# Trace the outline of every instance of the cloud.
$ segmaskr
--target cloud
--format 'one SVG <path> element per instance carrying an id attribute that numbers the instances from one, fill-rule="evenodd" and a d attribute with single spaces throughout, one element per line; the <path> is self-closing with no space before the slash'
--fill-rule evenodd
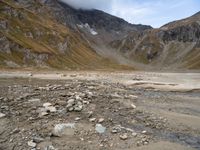
<path id="1" fill-rule="evenodd" d="M 81 9 L 79 8 L 86 9 L 97 9 L 107 11 L 109 11 L 112 5 L 112 0 L 59 0 L 63 2 L 64 2 L 73 7 L 77 9 Z"/>
<path id="2" fill-rule="evenodd" d="M 97 9 L 102 10 L 106 12 L 124 19 L 131 23 L 138 24 L 142 24 L 151 25 L 154 27 L 159 27 L 167 23 L 175 20 L 184 18 L 189 16 L 200 10 L 200 1 L 198 0 L 60 0 L 62 1 L 77 9 L 81 8 L 84 9 Z"/>

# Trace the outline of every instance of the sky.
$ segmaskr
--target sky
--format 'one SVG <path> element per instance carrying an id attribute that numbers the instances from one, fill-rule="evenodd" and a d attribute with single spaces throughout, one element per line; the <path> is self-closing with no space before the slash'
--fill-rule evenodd
<path id="1" fill-rule="evenodd" d="M 102 10 L 108 13 L 119 17 L 122 18 L 127 21 L 134 24 L 141 24 L 150 25 L 155 28 L 161 27 L 163 25 L 170 22 L 188 17 L 194 14 L 199 11 L 200 11 L 200 0 L 61 0 L 72 6 L 76 8 L 89 9 L 97 9 Z"/>

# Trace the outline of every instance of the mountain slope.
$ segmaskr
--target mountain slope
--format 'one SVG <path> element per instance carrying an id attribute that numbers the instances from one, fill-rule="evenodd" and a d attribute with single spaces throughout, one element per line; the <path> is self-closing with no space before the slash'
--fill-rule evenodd
<path id="1" fill-rule="evenodd" d="M 0 66 L 5 67 L 5 66 L 12 67 L 47 67 L 65 69 L 98 68 L 121 67 L 117 63 L 110 60 L 105 59 L 98 55 L 91 47 L 86 40 L 82 38 L 80 34 L 76 31 L 58 22 L 51 13 L 51 9 L 50 9 L 40 1 L 26 1 L 22 0 L 20 1 L 4 0 L 0 2 Z M 52 0 L 48 2 L 53 2 L 57 3 L 56 1 Z"/>
<path id="2" fill-rule="evenodd" d="M 77 10 L 58 0 L 2 0 L 0 3 L 0 67 L 9 67 L 13 68 L 30 67 L 48 68 L 71 69 L 91 69 L 130 68 L 128 66 L 140 69 L 200 69 L 200 12 L 188 18 L 181 20 L 172 22 L 165 25 L 158 29 L 153 29 L 152 27 L 144 25 L 137 25 L 131 24 L 120 18 L 108 14 L 102 11 L 96 10 Z"/>
<path id="3" fill-rule="evenodd" d="M 149 30 L 139 34 L 133 33 L 128 34 L 125 38 L 119 41 L 114 41 L 110 43 L 110 46 L 115 48 L 128 58 L 135 61 L 146 64 L 148 66 L 158 69 L 200 69 L 200 13 L 198 13 L 188 18 L 170 23 L 158 29 Z"/>

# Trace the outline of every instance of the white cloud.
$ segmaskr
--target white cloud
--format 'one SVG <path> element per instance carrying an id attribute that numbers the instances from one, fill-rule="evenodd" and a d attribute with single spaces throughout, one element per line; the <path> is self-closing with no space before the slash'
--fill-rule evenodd
<path id="1" fill-rule="evenodd" d="M 125 4 L 123 0 L 115 0 L 114 2 L 113 0 L 112 8 L 110 12 L 112 14 L 120 17 L 123 18 L 128 21 L 132 23 L 139 22 L 136 20 L 138 20 L 143 17 L 150 14 L 154 13 L 154 11 L 148 7 L 149 6 L 145 4 L 147 3 L 141 3 L 143 4 L 138 3 L 135 1 L 127 0 Z"/>
<path id="2" fill-rule="evenodd" d="M 102 10 L 113 15 L 120 17 L 128 21 L 129 22 L 136 24 L 142 24 L 151 25 L 155 27 L 159 27 L 164 24 L 177 19 L 181 19 L 189 16 L 200 10 L 200 4 L 199 0 L 60 0 L 67 3 L 75 8 L 92 9 L 97 9 Z"/>
<path id="3" fill-rule="evenodd" d="M 112 0 L 60 0 L 77 9 L 81 8 L 84 9 L 98 9 L 103 10 L 105 11 L 110 9 L 112 5 Z"/>

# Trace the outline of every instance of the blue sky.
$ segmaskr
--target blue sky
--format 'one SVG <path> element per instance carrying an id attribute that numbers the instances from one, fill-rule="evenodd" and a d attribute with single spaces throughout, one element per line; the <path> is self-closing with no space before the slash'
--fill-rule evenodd
<path id="1" fill-rule="evenodd" d="M 150 25 L 156 28 L 161 26 L 169 22 L 187 17 L 188 17 L 199 11 L 200 11 L 200 0 L 61 0 L 77 8 L 82 8 L 89 9 L 93 8 L 102 10 L 113 15 L 120 17 L 126 20 L 131 23 L 138 24 L 143 24 Z"/>

